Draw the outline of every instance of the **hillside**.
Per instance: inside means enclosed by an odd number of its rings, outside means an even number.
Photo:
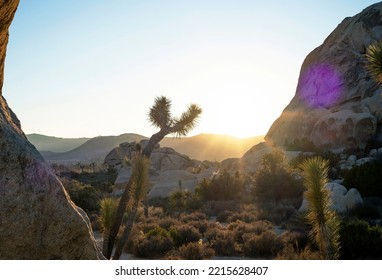
[[[27,137],[36,147],[48,161],[58,163],[92,162],[90,161],[102,162],[105,157],[113,148],[117,147],[120,143],[138,141],[147,138],[141,135],[135,134],[124,134],[117,136],[101,136],[89,139],[71,150],[64,152],[54,152],[56,151],[63,150],[70,145],[74,145],[76,139],[66,139],[46,136],[33,134]],[[179,139],[175,139],[171,137],[166,138],[160,143],[163,148],[165,146],[173,148],[179,153],[188,155],[191,158],[202,160],[221,161],[227,158],[235,158],[240,157],[252,146],[262,141],[263,136],[240,139],[229,136],[212,134],[201,134],[196,136]],[[78,141],[81,142],[84,138],[79,138]]]
[[[40,151],[48,151],[56,153],[60,153],[69,151],[74,149],[78,147],[83,144],[91,138],[61,138],[50,136],[43,135],[39,134],[28,134],[27,137],[30,142]]]
[[[88,140],[81,145],[69,151],[62,153],[56,153],[49,151],[44,148],[41,152],[45,159],[51,162],[60,163],[90,162],[102,162],[107,154],[113,148],[124,142],[128,142],[139,141],[145,138],[144,136],[136,134],[123,134],[118,136],[99,136]]]

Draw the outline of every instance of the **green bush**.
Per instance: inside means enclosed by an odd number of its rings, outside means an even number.
[[[261,162],[261,167],[256,172],[254,176],[254,185],[252,189],[252,193],[259,203],[278,202],[282,200],[302,197],[304,189],[302,180],[298,173],[290,168],[288,165],[283,152],[279,150],[274,150],[274,151],[263,156]]]
[[[353,188],[357,188],[363,197],[376,196],[382,198],[382,187],[381,183],[382,179],[382,164],[378,162],[370,162],[359,166],[355,166],[350,170],[349,170],[345,176],[343,184],[348,189]]]
[[[178,247],[184,244],[190,243],[191,242],[195,242],[200,240],[202,236],[198,229],[190,225],[186,224],[182,225],[179,225],[171,227],[169,232],[174,241],[176,247]]]
[[[382,228],[378,226],[370,226],[366,221],[356,220],[352,220],[350,221],[344,221],[341,226],[340,233],[341,254],[339,258],[343,259],[382,259]]]
[[[75,180],[70,180],[64,181],[63,179],[63,184],[68,192],[70,197],[76,205],[86,211],[94,211],[94,210],[98,211],[100,207],[99,202],[102,197],[100,192],[90,185],[85,185]]]
[[[214,177],[210,180],[204,180],[196,187],[195,192],[201,199],[205,201],[218,200],[233,200],[241,198],[246,189],[245,188],[246,181],[237,172],[234,176],[224,170],[220,175]]]

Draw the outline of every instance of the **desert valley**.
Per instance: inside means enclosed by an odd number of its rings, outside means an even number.
[[[67,138],[23,133],[21,122],[0,93],[0,259],[90,259],[94,260],[143,259],[186,260],[202,259],[307,260],[378,260],[382,257],[382,2],[368,7],[351,17],[345,18],[328,36],[323,43],[308,54],[301,66],[295,94],[265,135],[241,138],[218,134],[200,134],[189,136],[203,118],[204,108],[192,102],[182,113],[177,113],[170,98],[160,94],[147,106],[147,122],[152,125],[153,134],[145,136],[129,131],[118,136]],[[18,0],[0,2],[0,88],[4,82],[4,65],[10,26],[19,4]]]

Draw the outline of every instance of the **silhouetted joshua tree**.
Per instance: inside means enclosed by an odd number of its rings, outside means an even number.
[[[179,117],[172,117],[170,112],[171,106],[171,100],[163,96],[156,98],[154,104],[150,109],[148,114],[149,120],[153,126],[159,128],[158,132],[152,135],[146,146],[144,148],[142,152],[143,156],[149,159],[154,148],[166,135],[173,134],[177,137],[185,136],[195,127],[202,112],[202,108],[192,103],[185,112]],[[108,249],[106,254],[106,258],[110,259],[116,238],[122,222],[123,216],[126,210],[131,190],[134,183],[134,178],[132,175],[127,184],[120,200],[115,219],[115,221],[111,229],[108,245]],[[134,222],[135,216],[132,218]]]

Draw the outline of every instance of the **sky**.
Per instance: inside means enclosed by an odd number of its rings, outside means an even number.
[[[3,95],[19,118],[25,133],[36,133],[65,138],[89,137],[135,133],[150,137],[157,130],[148,123],[147,113],[155,98],[162,95],[171,99],[173,116],[178,116],[193,102],[203,107],[203,113],[196,128],[189,135],[212,133],[231,135],[237,137],[248,137],[266,134],[271,125],[294,96],[301,65],[307,54],[320,45],[324,40],[344,18],[358,13],[377,1],[359,0],[323,0],[317,1],[295,0],[283,1],[277,0],[112,0],[21,0],[11,27],[6,59]]]

